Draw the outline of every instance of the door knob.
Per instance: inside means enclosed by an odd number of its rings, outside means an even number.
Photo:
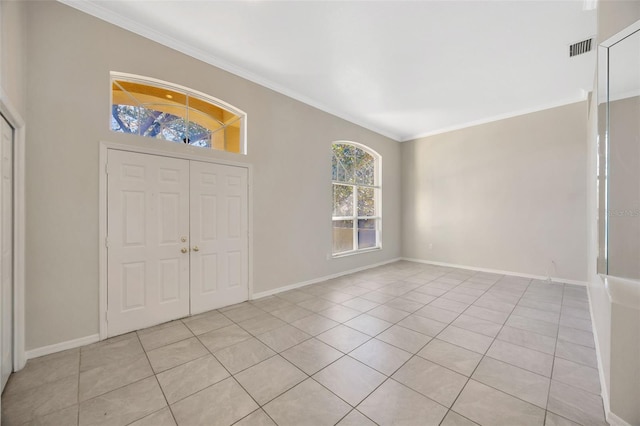
[[[192,250],[195,252],[198,252],[199,251],[199,247],[198,246],[194,246]]]
[[[183,253],[187,253],[188,251],[188,249],[186,248],[182,248],[181,251]]]

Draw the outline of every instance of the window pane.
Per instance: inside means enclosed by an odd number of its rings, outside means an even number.
[[[171,89],[171,83],[148,84],[135,78],[136,81],[112,80],[112,101],[111,130],[118,132],[129,133],[194,146],[224,150],[229,152],[242,153],[244,135],[242,131],[244,124],[245,116],[236,114],[219,105],[212,99],[199,98],[180,88]]]
[[[333,187],[333,216],[353,216],[354,212],[353,199],[353,189],[354,187],[346,185],[334,184]]]
[[[374,188],[366,188],[358,187],[358,216],[375,216],[375,207],[374,192]]]
[[[333,252],[334,254],[353,250],[353,228],[354,220],[338,220],[333,222]]]
[[[363,154],[359,159],[356,171],[356,183],[366,185],[374,185],[375,176],[374,159],[370,154],[362,152]]]
[[[119,132],[138,134],[139,122],[139,107],[127,105],[112,104],[111,130]]]
[[[367,248],[376,247],[376,237],[377,233],[376,224],[377,219],[362,219],[358,221],[358,249],[362,249]]]
[[[355,181],[354,176],[354,155],[355,147],[345,144],[334,144],[332,147],[335,159],[336,159],[336,180],[341,182],[352,183]]]

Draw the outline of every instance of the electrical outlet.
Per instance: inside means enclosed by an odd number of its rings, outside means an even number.
[[[429,250],[432,250],[433,248],[433,244],[431,243],[430,242],[428,246]]]

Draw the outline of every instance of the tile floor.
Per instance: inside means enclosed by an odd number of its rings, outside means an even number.
[[[13,425],[280,425],[310,426],[331,425],[605,425],[586,291],[581,287],[400,261],[392,264],[128,334],[76,349],[30,360],[25,369],[12,376],[2,397],[2,425]]]

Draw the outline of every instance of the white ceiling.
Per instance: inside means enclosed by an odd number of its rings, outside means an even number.
[[[594,85],[595,51],[569,59],[567,45],[596,35],[596,10],[583,10],[584,1],[292,1],[240,1],[60,0],[69,5],[297,99],[400,141],[582,100]]]

